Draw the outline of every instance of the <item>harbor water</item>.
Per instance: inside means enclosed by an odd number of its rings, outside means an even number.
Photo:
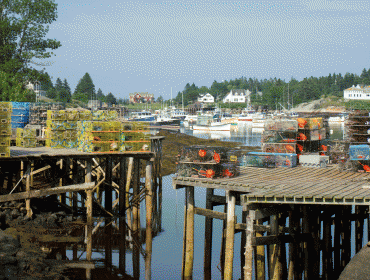
[[[162,232],[154,238],[153,243],[152,268],[152,279],[180,279],[182,266],[183,236],[184,206],[185,194],[185,190],[174,190],[172,186],[172,179],[174,174],[163,177],[163,205]],[[212,139],[218,139],[224,141],[231,141],[235,142],[236,146],[252,146],[256,147],[260,146],[262,130],[253,128],[247,125],[239,125],[238,131],[228,132],[203,132],[188,130],[181,128],[181,132],[201,138]],[[204,216],[195,215],[195,229],[194,238],[195,242],[193,279],[203,279],[204,235]],[[222,221],[215,219],[213,223],[212,274],[212,279],[221,279],[220,264]],[[236,234],[235,238],[233,279],[241,279],[240,256],[241,252],[240,243],[241,234]],[[344,134],[343,130],[344,126],[343,124],[333,124],[329,126],[330,134],[330,140],[342,140]],[[195,206],[205,208],[206,188],[195,188]],[[127,274],[133,275],[132,260],[132,254],[128,250],[126,258],[126,266]],[[140,279],[145,279],[145,268],[143,255],[140,256]],[[113,250],[113,265],[118,267],[118,252]],[[241,222],[240,219],[242,210],[240,206],[236,206],[236,210],[237,222]],[[93,252],[93,259],[100,259],[104,257],[104,253],[97,252]],[[213,210],[224,212],[224,206],[216,206]],[[215,194],[224,195],[224,191],[219,190],[215,190]],[[141,226],[145,227],[145,217],[142,217]],[[72,252],[68,251],[67,256],[72,257]],[[145,203],[142,203],[141,207],[145,208]],[[365,240],[367,237],[367,232],[365,229]],[[351,258],[354,254],[354,250],[352,250]]]

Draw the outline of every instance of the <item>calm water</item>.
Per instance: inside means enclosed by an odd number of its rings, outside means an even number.
[[[152,279],[181,279],[183,235],[184,203],[184,190],[175,191],[172,187],[172,174],[163,178],[163,232],[153,240],[152,275]],[[242,143],[245,146],[260,146],[261,135],[262,131],[259,129],[254,129],[246,125],[242,125],[237,132],[227,132],[205,133],[195,132],[182,128],[182,132],[191,135],[208,139],[219,139],[223,141],[233,141]],[[204,229],[204,217],[195,214],[195,248],[194,271],[194,279],[203,279]],[[220,256],[222,221],[214,220],[212,262],[212,279],[221,279],[221,274],[219,270],[220,264]],[[241,274],[240,267],[240,234],[235,234],[235,240],[234,263],[234,279],[239,279]],[[206,190],[202,188],[195,188],[195,205],[199,207],[205,207]],[[330,140],[343,139],[343,125],[330,125]],[[127,253],[127,273],[133,275],[131,253]],[[113,265],[118,266],[118,252],[113,252]],[[144,261],[141,257],[141,279],[144,279]],[[240,220],[242,210],[240,206],[236,206],[236,214]],[[102,258],[101,253],[93,253],[93,258]],[[216,211],[223,211],[223,206],[214,207]],[[143,214],[141,224],[145,226],[145,217]],[[223,191],[215,190],[215,194],[224,194]],[[142,203],[141,207],[145,208],[145,203]],[[71,257],[73,252],[68,252]]]

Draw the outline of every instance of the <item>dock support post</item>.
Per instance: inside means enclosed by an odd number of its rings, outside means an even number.
[[[125,192],[126,190],[126,206],[127,212],[126,214],[127,218],[127,222],[129,229],[128,233],[129,235],[129,239],[133,238],[132,237],[132,232],[131,230],[133,229],[132,218],[132,204],[130,207],[129,199],[129,195],[131,182],[133,174],[134,157],[130,157],[128,160],[127,178],[126,183]],[[131,196],[134,197],[134,196],[135,195]]]
[[[281,254],[280,255],[281,245],[279,244],[272,244],[274,245],[269,245],[270,247],[270,255],[271,253],[270,260],[270,270],[269,268],[270,274],[270,278],[274,280],[282,279],[281,278],[282,269],[280,260]],[[271,233],[273,235],[278,235],[279,233],[278,219],[278,215],[274,215],[270,217],[270,221]]]
[[[87,215],[86,236],[86,259],[91,262],[92,252],[92,241],[93,219],[93,191],[89,189],[86,193],[87,197],[86,205],[87,211]],[[92,160],[87,158],[86,163],[86,173],[85,182],[88,183],[92,181],[91,173],[92,171]]]
[[[29,192],[30,192],[32,184],[32,180],[31,176],[32,176],[31,174],[33,170],[33,161],[29,161],[28,164],[26,174],[26,191]],[[26,205],[27,217],[30,218],[32,217],[31,201],[30,199],[26,199]],[[10,176],[9,176],[9,177],[13,178]]]
[[[125,189],[126,169],[126,158],[122,157],[120,161],[120,167],[119,172],[120,176],[120,180],[119,187],[120,185],[119,196],[119,215],[120,213],[119,222],[120,239],[119,248],[119,268],[122,273],[125,274],[126,270],[126,212],[125,208],[126,204],[126,193]]]
[[[259,246],[256,246],[255,250],[253,251],[257,254],[255,254],[255,258],[256,266],[255,264],[256,270],[255,272],[256,276],[256,280],[264,280],[266,279],[265,276],[266,275],[265,270],[265,246],[263,245]],[[256,237],[261,237],[264,235],[260,232],[256,231],[255,233]],[[256,220],[256,224],[263,224],[263,220]]]
[[[255,210],[252,210],[248,209],[247,212],[247,219],[246,223],[247,227],[246,232],[246,239],[245,256],[244,277],[245,280],[252,280],[253,264],[253,251],[252,240],[254,236],[254,228],[255,214]],[[258,274],[257,270],[256,272],[256,276]]]
[[[232,191],[227,191],[226,195],[227,197],[227,224],[226,235],[225,258],[225,266],[224,279],[227,280],[231,280],[233,276],[233,268],[234,246],[235,223],[235,204],[236,200],[235,195]]]
[[[133,274],[134,278],[139,279],[140,277],[140,261],[139,248],[140,244],[139,235],[139,229],[140,231],[139,224],[138,215],[140,199],[139,198],[139,159],[134,158],[133,166],[134,164],[133,173],[133,190],[132,209],[133,219],[132,223],[133,245],[133,251],[132,255],[133,261]]]
[[[210,217],[205,217],[205,228],[204,255],[204,280],[208,280],[212,279],[211,262],[212,258],[212,245],[213,223],[213,219]],[[214,210],[213,209],[212,197],[214,193],[214,189],[210,188],[206,188],[206,209]]]
[[[112,208],[112,158],[109,156],[107,156],[106,161],[106,173],[105,200],[105,209],[109,212],[111,212]],[[106,239],[105,242],[105,261],[106,267],[111,268],[112,264],[112,248],[111,244],[112,232],[111,218],[109,217],[105,219],[105,235]]]
[[[146,194],[146,244],[145,267],[145,278],[146,280],[150,280],[151,278],[151,269],[152,247],[152,212],[153,208],[152,201],[153,194],[152,189],[152,161],[147,161],[146,168],[146,176],[145,180]]]
[[[226,239],[226,233],[227,221],[225,220],[223,220],[222,232],[221,247],[220,258],[221,274],[221,278],[224,279],[225,267],[225,257]],[[224,208],[224,213],[227,213],[227,206],[225,203]]]
[[[194,187],[186,187],[187,203],[187,211],[186,215],[187,219],[186,224],[186,236],[185,255],[184,280],[188,280],[192,279],[193,275],[193,271],[194,249]]]

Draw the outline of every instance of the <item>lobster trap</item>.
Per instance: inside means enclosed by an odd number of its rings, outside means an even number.
[[[227,153],[227,148],[222,147],[202,146],[191,146],[187,147],[182,147],[179,152],[179,156],[178,156],[180,161],[191,162],[204,162],[219,163],[223,161],[227,161],[228,156]]]

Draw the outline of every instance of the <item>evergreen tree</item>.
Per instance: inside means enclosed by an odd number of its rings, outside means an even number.
[[[96,98],[95,93],[95,87],[91,78],[89,74],[87,73],[85,73],[85,74],[79,81],[74,92],[73,97],[76,99],[81,99],[86,100],[94,99]],[[76,98],[77,95],[80,98]]]
[[[43,76],[40,82],[41,82],[41,90],[46,91],[46,92],[53,88],[54,87],[50,77],[48,73],[46,72]]]
[[[63,84],[64,89],[69,93],[70,96],[71,94],[71,90],[69,85],[66,79],[64,79]]]
[[[117,104],[117,101],[113,94],[111,92],[107,94],[106,98],[106,102],[110,104]]]
[[[63,83],[62,82],[60,78],[58,77],[55,84],[55,88],[57,92],[63,91],[61,90],[64,89]]]
[[[101,89],[99,88],[97,93],[96,95],[96,99],[101,101],[102,102],[106,102],[106,97],[103,93]]]

